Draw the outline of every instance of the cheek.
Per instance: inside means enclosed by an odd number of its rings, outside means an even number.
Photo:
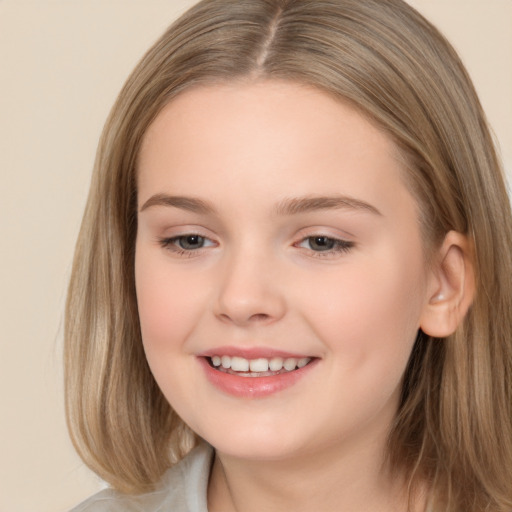
[[[192,367],[187,347],[187,342],[194,327],[198,322],[202,309],[203,299],[200,295],[199,277],[182,272],[173,271],[166,257],[143,249],[136,251],[135,275],[137,299],[143,345],[148,363],[155,379],[169,403],[178,411],[187,410],[187,401],[191,395],[190,390],[195,388],[194,381],[197,377]]]
[[[325,340],[328,350],[335,352],[345,370],[366,368],[370,372],[394,371],[400,373],[405,366],[417,333],[422,307],[422,291],[423,287],[421,259],[392,256],[382,257],[351,265],[348,271],[325,277],[321,290],[317,295],[317,300],[311,302],[311,294],[306,299],[312,325],[321,339]]]
[[[170,267],[165,257],[151,255],[141,250],[136,254],[135,273],[137,300],[143,342],[148,356],[152,351],[165,352],[171,352],[181,346],[187,338],[194,325],[201,310],[202,299],[200,290],[189,274],[182,272],[171,272]]]

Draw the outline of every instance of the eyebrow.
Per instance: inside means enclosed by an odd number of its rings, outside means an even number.
[[[311,211],[320,210],[342,209],[353,210],[366,211],[373,214],[381,216],[381,212],[375,207],[368,203],[348,196],[338,195],[331,196],[310,196],[285,199],[279,203],[276,208],[277,215],[293,215]]]
[[[180,196],[172,196],[165,194],[155,194],[146,201],[140,209],[140,212],[154,206],[161,206],[174,207],[195,213],[204,214],[215,213],[215,209],[211,204],[206,201],[192,197]]]
[[[381,216],[381,212],[375,207],[368,203],[348,196],[338,195],[331,196],[310,196],[284,199],[277,204],[275,208],[276,215],[282,216],[293,215],[320,210],[345,209],[349,210],[364,211]],[[154,206],[160,206],[173,207],[199,214],[208,214],[217,213],[213,205],[206,201],[196,198],[184,196],[172,196],[165,194],[155,194],[146,201],[140,209],[140,212]]]

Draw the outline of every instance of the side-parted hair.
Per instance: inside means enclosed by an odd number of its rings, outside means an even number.
[[[406,478],[411,491],[425,484],[433,511],[512,511],[512,217],[503,174],[486,119],[468,74],[451,46],[435,28],[402,0],[202,0],[170,27],[142,59],[125,84],[109,116],[100,141],[87,205],[77,244],[67,302],[65,325],[65,372],[67,417],[73,443],[86,464],[115,488],[131,494],[150,490],[168,467],[180,460],[198,440],[163,397],[146,362],[140,333],[134,281],[134,251],[137,228],[137,158],[145,132],[162,108],[181,92],[199,85],[238,81],[277,80],[306,84],[352,105],[384,131],[395,142],[407,166],[406,182],[419,204],[426,248],[436,248],[450,229],[466,234],[472,243],[477,295],[463,323],[452,336],[437,340],[419,332],[405,375],[400,406],[389,439],[388,456],[392,469]]]

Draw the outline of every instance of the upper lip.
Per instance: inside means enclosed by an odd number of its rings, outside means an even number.
[[[226,346],[223,346],[209,349],[198,354],[198,357],[207,357],[220,356],[241,357],[250,360],[262,358],[270,359],[275,357],[279,357],[284,359],[289,358],[296,358],[298,359],[306,357],[314,357],[308,354],[302,354],[279,350],[268,347],[246,347]]]

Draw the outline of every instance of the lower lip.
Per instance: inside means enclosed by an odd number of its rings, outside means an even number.
[[[225,373],[216,369],[210,365],[209,360],[203,356],[197,359],[202,366],[209,381],[212,384],[221,391],[232,396],[244,398],[260,398],[272,395],[291,387],[295,384],[303,377],[308,374],[317,363],[319,359],[314,359],[308,364],[302,368],[272,376],[260,377],[246,377]]]

